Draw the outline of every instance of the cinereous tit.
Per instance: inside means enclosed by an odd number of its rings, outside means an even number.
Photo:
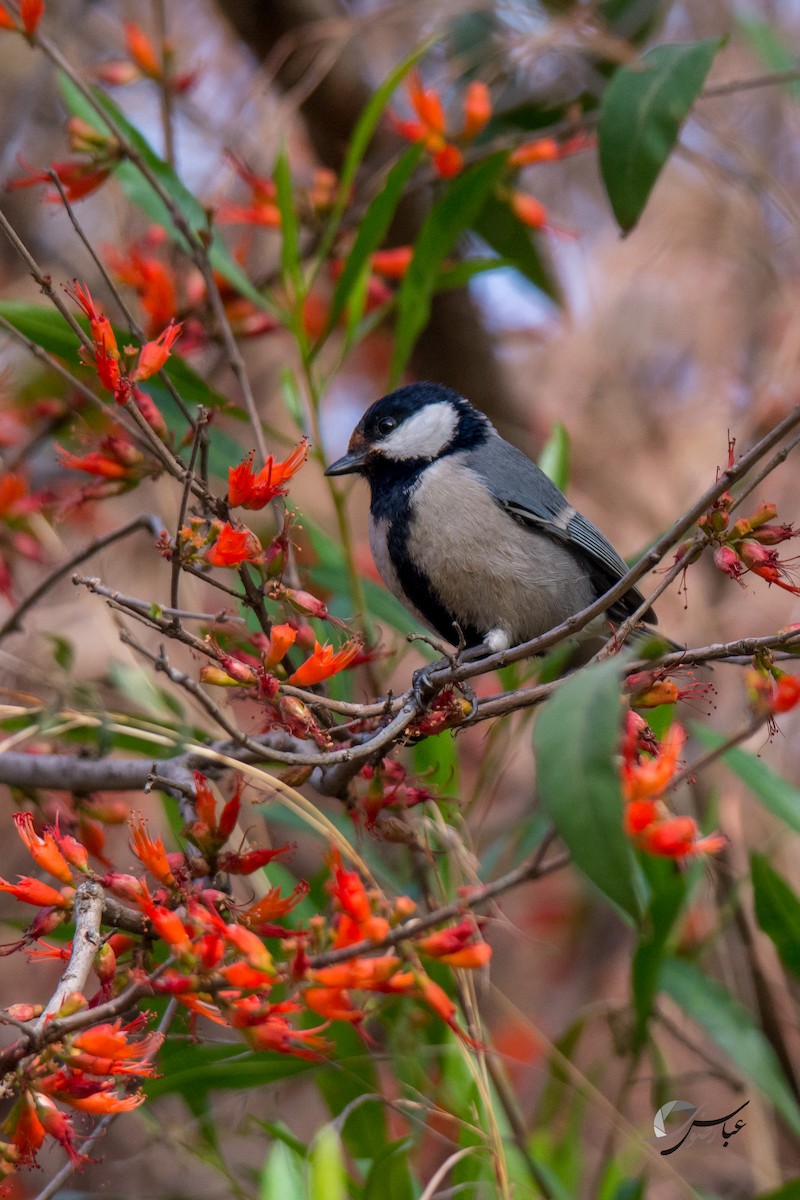
[[[524,453],[501,438],[487,417],[447,387],[425,381],[400,388],[371,405],[351,435],[347,454],[327,468],[326,476],[360,473],[371,487],[369,538],[374,560],[387,587],[422,622],[452,644],[459,642],[457,625],[469,647],[482,645],[492,653],[541,635],[596,600],[627,572],[626,564],[600,532],[569,504],[565,496]],[[608,610],[607,617],[622,621],[642,604],[642,594],[633,587]],[[655,624],[655,614],[649,609],[642,620]]]

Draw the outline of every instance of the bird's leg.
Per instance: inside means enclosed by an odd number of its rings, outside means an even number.
[[[447,647],[424,634],[408,634],[408,641],[419,640],[426,642],[442,655],[441,659],[417,670],[412,677],[412,692],[419,708],[424,709],[440,689],[430,678],[432,674],[448,666],[454,670],[462,663],[487,654],[486,646],[468,647],[461,627],[454,621],[454,628],[457,635],[455,653],[448,652]],[[471,704],[470,720],[476,714],[478,702],[473,689],[464,682],[456,684]]]
[[[442,669],[451,663],[451,656],[445,646],[425,634],[412,633],[407,635],[408,642],[421,641],[429,645],[442,656],[439,660],[417,669],[412,676],[412,690],[418,709],[422,712],[439,689],[432,681],[430,677],[432,673]]]

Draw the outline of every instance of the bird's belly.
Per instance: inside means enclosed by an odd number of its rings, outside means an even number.
[[[487,496],[484,485],[470,470],[451,458],[435,464],[424,472],[415,493],[407,544],[408,556],[427,577],[443,606],[463,628],[472,627],[484,634],[492,630],[503,630],[512,644],[533,638],[558,624],[594,600],[594,590],[578,558],[566,547],[517,523]]]

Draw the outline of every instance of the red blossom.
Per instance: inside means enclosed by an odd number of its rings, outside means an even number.
[[[286,494],[288,482],[307,460],[309,442],[308,438],[304,438],[285,460],[277,463],[272,455],[268,456],[263,467],[257,472],[253,471],[253,453],[235,468],[229,468],[229,481],[228,497],[231,507],[242,507],[253,510],[259,510],[276,497]]]
[[[205,552],[205,560],[210,566],[234,567],[248,561],[258,561],[263,555],[262,547],[255,534],[246,527],[236,529],[227,521],[221,527],[212,546]]]
[[[30,35],[35,34],[44,12],[44,0],[20,0],[20,13],[25,33]]]
[[[361,647],[359,639],[351,639],[337,651],[329,644],[322,645],[316,641],[313,654],[295,671],[289,677],[288,682],[299,687],[308,687],[320,682],[345,669],[351,664]]]
[[[144,381],[163,368],[171,352],[172,347],[177,338],[181,335],[183,328],[183,322],[171,322],[155,339],[144,344],[141,349],[136,368],[131,378],[135,382]]]
[[[14,813],[13,819],[19,835],[36,864],[63,883],[69,885],[73,883],[72,872],[69,864],[60,850],[52,831],[46,829],[41,836],[35,832],[33,814],[29,812]]]

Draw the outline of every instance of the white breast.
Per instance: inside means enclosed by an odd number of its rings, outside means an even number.
[[[511,644],[527,640],[547,631],[592,601],[595,593],[576,555],[553,540],[528,529],[512,519],[488,495],[484,484],[464,463],[465,454],[451,454],[425,469],[413,494],[413,512],[408,547],[409,556],[428,576],[443,605],[460,623],[472,625],[482,632],[502,631]],[[379,562],[378,566],[391,588],[396,591]]]

